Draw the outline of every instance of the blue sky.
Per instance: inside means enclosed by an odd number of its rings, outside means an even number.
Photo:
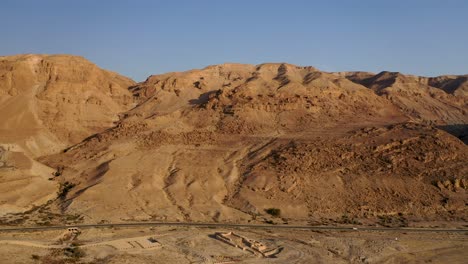
[[[0,7],[2,26],[0,45],[0,55],[10,55],[22,53],[71,54],[84,56],[101,67],[115,71],[140,81],[152,74],[193,69],[226,62],[235,62],[256,64],[266,62],[287,62],[300,65],[310,65],[326,71],[342,71],[359,70],[377,72],[385,70],[428,76],[447,74],[468,74],[468,0],[408,0],[404,1],[356,0],[329,0],[325,1],[301,0],[278,1],[272,0],[229,1],[217,0],[125,1],[83,0],[75,1],[53,0],[2,0]]]

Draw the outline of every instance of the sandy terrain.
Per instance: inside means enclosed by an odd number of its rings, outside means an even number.
[[[378,263],[463,263],[468,256],[466,250],[468,241],[466,234],[444,233],[431,233],[371,232],[357,231],[335,232],[325,231],[321,232],[305,231],[257,230],[239,229],[229,230],[246,237],[260,241],[269,247],[281,247],[282,251],[273,258],[262,258],[251,253],[231,246],[213,237],[216,231],[228,231],[205,228],[174,228],[159,227],[142,229],[129,228],[125,229],[84,229],[75,242],[84,253],[78,257],[67,257],[63,250],[56,249],[57,239],[62,231],[33,232],[25,233],[5,233],[0,235],[0,263],[53,263],[48,261],[63,261],[54,263],[214,263]],[[156,239],[161,246],[151,248],[145,248],[128,246],[134,242],[150,237]]]

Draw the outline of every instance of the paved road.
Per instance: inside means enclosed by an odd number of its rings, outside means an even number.
[[[122,227],[145,227],[168,226],[195,227],[231,228],[269,229],[286,229],[309,230],[327,230],[331,231],[335,230],[340,231],[381,231],[404,232],[453,232],[459,233],[468,232],[468,229],[455,229],[433,228],[396,228],[374,227],[359,227],[327,226],[312,226],[290,225],[273,225],[251,224],[241,224],[219,223],[201,223],[179,222],[133,222],[131,223],[119,223],[97,224],[87,224],[52,226],[42,226],[20,227],[4,227],[0,228],[0,232],[21,231],[41,231],[61,229],[65,229],[72,226],[82,229],[97,228]]]

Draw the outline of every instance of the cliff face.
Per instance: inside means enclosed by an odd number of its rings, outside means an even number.
[[[17,78],[15,82],[3,80],[5,102],[16,96],[23,98],[32,90],[22,91],[21,87],[39,85],[33,96],[39,113],[30,120],[39,120],[56,141],[68,143],[64,151],[36,159],[54,169],[60,168],[60,175],[51,182],[72,186],[66,193],[44,208],[66,213],[87,215],[85,221],[94,222],[105,220],[255,221],[266,217],[265,208],[280,208],[284,219],[306,222],[340,218],[344,215],[365,218],[403,214],[419,219],[461,219],[466,216],[467,146],[457,138],[434,126],[466,125],[468,121],[464,76],[419,77],[387,72],[376,74],[361,72],[326,73],[312,67],[303,67],[282,63],[257,65],[229,64],[210,66],[204,69],[150,76],[145,82],[134,84],[125,78],[90,66],[67,77],[54,73],[67,66],[46,66],[44,81]],[[24,57],[17,69],[34,72],[29,64],[32,57]],[[60,63],[81,59],[60,57]],[[37,65],[42,65],[41,59],[33,59]],[[14,125],[4,131],[16,131]],[[79,122],[70,116],[80,116]]]
[[[135,83],[132,80],[111,72],[100,69],[95,65],[80,57],[61,55],[21,55],[9,57],[0,57],[0,134],[2,138],[2,143],[16,143],[35,156],[55,152],[65,146],[77,143],[87,136],[114,125],[118,118],[118,113],[128,110],[132,105],[132,98],[127,88]]]

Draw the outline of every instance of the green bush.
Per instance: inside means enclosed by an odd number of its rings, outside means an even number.
[[[281,214],[281,210],[277,208],[267,208],[269,209],[265,209],[265,212],[275,217],[279,217]]]

